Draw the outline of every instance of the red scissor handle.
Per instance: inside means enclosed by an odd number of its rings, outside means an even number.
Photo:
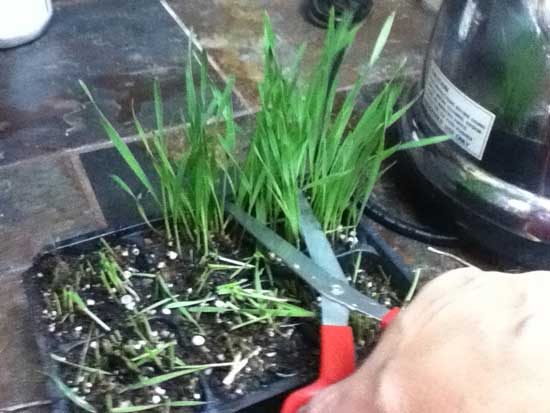
[[[340,326],[322,325],[320,332],[320,373],[318,378],[315,382],[292,393],[285,400],[282,408],[281,413],[297,413],[300,408],[309,402],[312,397],[323,389],[343,379],[351,374],[355,369],[355,355],[353,335],[352,329],[348,326]]]
[[[382,330],[386,329],[393,321],[397,316],[399,313],[401,309],[399,307],[395,307],[391,309],[384,315],[384,316],[380,322],[380,326]]]
[[[322,325],[320,333],[320,373],[318,379],[309,385],[293,392],[285,400],[282,407],[281,413],[297,413],[301,407],[305,406],[310,401],[312,397],[325,388],[345,378],[354,372],[355,368],[355,349],[352,329],[348,326],[340,326]],[[382,329],[386,328],[398,314],[400,309],[396,307],[387,312],[380,324]]]

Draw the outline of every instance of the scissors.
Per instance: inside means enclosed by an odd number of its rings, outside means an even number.
[[[278,256],[288,267],[321,295],[320,366],[319,378],[309,385],[293,392],[284,401],[281,413],[298,413],[318,392],[350,375],[355,369],[355,351],[352,328],[348,325],[350,311],[357,311],[379,321],[382,329],[388,326],[397,315],[400,309],[396,307],[389,309],[373,299],[362,294],[350,285],[323,230],[304,195],[299,193],[300,219],[300,231],[310,256],[308,257],[298,249],[240,208],[232,204],[226,206],[229,213],[251,234],[263,245]]]

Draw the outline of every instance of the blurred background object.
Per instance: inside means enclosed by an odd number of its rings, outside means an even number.
[[[306,16],[308,20],[317,26],[322,27],[326,27],[327,25],[331,8],[334,8],[336,20],[337,22],[345,13],[352,13],[354,17],[354,21],[358,22],[364,19],[369,13],[372,7],[372,0],[309,0],[306,10]]]
[[[420,1],[423,5],[429,9],[434,11],[438,11],[440,8],[443,0],[420,0]]]
[[[410,156],[431,189],[442,193],[454,208],[459,226],[482,245],[531,267],[550,268],[550,97],[549,90],[550,5],[548,1],[520,0],[445,0],[441,7],[426,58],[424,73],[416,92],[422,91],[422,96],[410,113],[408,121],[402,123],[404,139],[418,139],[424,136],[447,134],[453,137],[452,141],[426,150],[410,152]]]
[[[9,48],[21,45],[31,41],[43,34],[52,16],[53,11],[52,9],[51,0],[2,0],[0,3],[0,48]]]

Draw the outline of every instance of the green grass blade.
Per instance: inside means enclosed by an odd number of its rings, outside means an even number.
[[[192,307],[188,308],[188,311],[194,313],[203,313],[201,312],[208,313],[223,313],[232,310],[228,308],[222,308],[211,306],[198,306],[196,307]]]
[[[77,368],[80,370],[92,373],[99,373],[105,375],[111,375],[113,374],[109,372],[98,368],[92,368],[81,364],[75,363],[73,363],[69,361],[64,357],[59,356],[53,353],[50,353],[50,357],[55,361],[59,363],[67,365],[72,367]]]
[[[169,406],[172,407],[186,407],[197,406],[205,404],[205,402],[195,401],[171,401],[173,402],[169,402]]]
[[[182,376],[192,374],[209,368],[209,365],[205,365],[173,372],[168,373],[157,376],[151,378],[143,379],[138,382],[128,386],[122,392],[141,389],[145,387],[154,386],[160,384],[164,382],[169,381]]]
[[[205,402],[195,401],[172,401],[160,404],[140,405],[136,406],[120,407],[112,408],[109,413],[128,413],[139,412],[148,410],[157,409],[164,407],[190,407],[197,406],[205,404]]]
[[[122,180],[119,176],[115,175],[111,175],[111,177],[115,182],[123,191],[127,193],[136,201],[137,197],[132,190],[125,181]]]
[[[54,383],[56,386],[64,396],[77,406],[87,412],[92,413],[97,413],[97,410],[85,400],[81,397],[76,394],[62,381],[57,377],[52,375],[46,374]]]
[[[395,17],[395,13],[392,13],[386,20],[378,36],[373,49],[369,62],[369,66],[373,66],[378,60],[386,44],[390,34],[393,24]]]
[[[157,129],[161,135],[163,135],[164,121],[163,109],[161,93],[159,83],[157,78],[154,81],[153,87],[154,105],[154,109]]]
[[[158,404],[154,404],[150,405],[141,405],[124,407],[120,407],[112,408],[109,413],[126,413],[139,412],[148,410],[157,409],[161,408],[164,405]]]
[[[172,309],[184,307],[195,306],[195,305],[204,303],[210,301],[211,301],[215,298],[207,298],[203,299],[186,301],[175,301],[165,306],[165,308]]]
[[[402,150],[409,150],[419,148],[444,142],[448,141],[451,137],[447,135],[442,135],[444,136],[440,136],[425,138],[418,140],[413,140],[402,143],[395,145],[383,151],[383,158],[387,158],[395,153]]]
[[[94,321],[102,328],[107,332],[111,331],[110,327],[91,311],[84,302],[78,294],[70,290],[67,294],[68,298],[83,312]]]
[[[301,308],[301,307],[286,303],[284,307],[264,310],[265,311],[254,309],[247,309],[246,311],[252,314],[259,314],[268,313],[272,317],[286,317],[305,318],[309,318],[317,316],[314,312]]]
[[[150,181],[139,163],[119,134],[100,109],[96,103],[90,91],[83,81],[79,80],[80,85],[98,113],[100,117],[100,121],[109,138],[119,153],[123,158],[132,171],[149,192],[158,202],[158,198]]]

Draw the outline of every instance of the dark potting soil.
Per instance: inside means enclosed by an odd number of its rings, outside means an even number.
[[[184,246],[179,255],[162,234],[148,232],[145,236],[129,237],[85,255],[47,254],[39,259],[29,274],[38,287],[42,298],[40,332],[49,338],[51,355],[58,365],[60,378],[77,397],[95,407],[98,412],[133,406],[152,406],[148,411],[168,412],[167,403],[181,401],[229,401],[245,398],[280,381],[298,377],[303,384],[314,378],[318,364],[317,318],[279,317],[272,322],[262,321],[235,328],[250,319],[229,310],[222,313],[194,312],[196,323],[186,318],[186,309],[199,306],[227,309],[231,300],[226,296],[217,294],[217,286],[240,281],[243,288],[254,288],[252,268],[239,269],[240,265],[229,260],[242,262],[252,255],[240,250],[227,239],[219,244],[218,252],[202,263],[191,246]],[[357,253],[350,253],[349,234],[341,235],[337,240],[338,248],[345,252],[341,260],[347,273],[355,274],[355,287],[390,307],[400,303],[382,269],[364,253],[358,266]],[[282,297],[296,299],[294,304],[316,312],[318,305],[311,291],[274,259],[267,259],[273,268],[275,299]],[[365,357],[375,344],[379,333],[377,324],[360,315],[354,314],[350,322],[355,329],[359,358]],[[109,279],[109,265],[119,277],[120,285]],[[88,313],[68,296],[77,293]],[[173,301],[184,302],[182,309],[165,307]],[[172,411],[202,410],[203,406],[182,409],[173,407]],[[262,287],[267,290],[269,276],[262,274]],[[213,366],[192,372],[192,367],[206,364]],[[165,375],[185,371],[189,373],[169,378]]]

